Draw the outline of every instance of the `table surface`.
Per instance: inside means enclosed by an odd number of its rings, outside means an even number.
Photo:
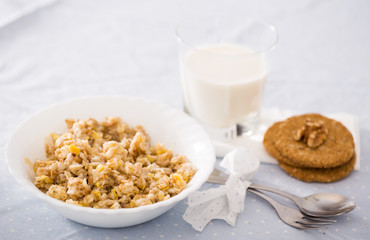
[[[118,1],[64,0],[32,13],[0,29],[0,163],[0,229],[1,239],[66,239],[278,239],[368,239],[370,232],[370,173],[369,169],[370,103],[370,32],[368,26],[370,18],[370,1],[327,1],[313,0],[291,1],[244,1],[240,0],[222,1],[207,0],[201,1],[160,0],[156,1]],[[304,183],[288,176],[276,165],[262,164],[254,178],[256,182],[281,188],[302,196],[321,191],[331,191],[348,195],[356,201],[357,207],[353,212],[337,218],[338,223],[322,230],[304,231],[291,228],[280,221],[271,207],[251,194],[247,194],[244,213],[240,214],[235,227],[216,219],[201,232],[195,231],[181,218],[187,206],[185,200],[170,211],[151,221],[132,227],[116,229],[100,229],[79,224],[64,218],[18,184],[8,171],[5,156],[5,144],[17,125],[28,116],[51,104],[82,96],[101,95],[127,95],[157,100],[181,109],[182,103],[177,54],[177,44],[174,32],[175,24],[179,17],[205,12],[216,14],[241,14],[259,18],[275,25],[281,37],[273,56],[273,68],[267,82],[263,104],[264,108],[276,107],[295,111],[328,113],[345,112],[358,116],[361,139],[361,169],[341,181],[328,184]],[[206,183],[203,188],[214,187]]]

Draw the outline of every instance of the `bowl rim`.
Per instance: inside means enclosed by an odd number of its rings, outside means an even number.
[[[108,215],[125,213],[132,214],[139,212],[144,212],[172,205],[179,202],[187,197],[188,195],[197,190],[204,184],[213,170],[216,161],[215,150],[210,138],[199,124],[192,118],[180,110],[161,102],[149,99],[140,98],[121,95],[101,95],[97,96],[88,96],[70,99],[52,104],[32,114],[19,123],[17,127],[14,129],[9,138],[5,148],[7,165],[10,172],[22,186],[26,187],[28,191],[30,191],[38,197],[59,208],[69,208],[72,210],[79,212],[85,212],[91,214],[108,214]],[[202,139],[207,141],[212,154],[209,158],[209,166],[213,166],[204,170],[205,174],[201,175],[196,182],[191,182],[192,184],[187,186],[185,189],[178,194],[166,200],[152,204],[133,208],[108,209],[104,208],[100,209],[89,207],[84,207],[77,205],[67,203],[49,196],[38,189],[35,185],[13,170],[12,165],[10,162],[11,156],[10,147],[13,143],[17,132],[30,120],[40,114],[51,110],[56,107],[75,102],[87,101],[92,99],[121,100],[139,102],[142,104],[154,104],[182,116],[190,124],[197,128]]]

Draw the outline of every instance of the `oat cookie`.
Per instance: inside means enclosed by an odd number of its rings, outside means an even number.
[[[355,154],[349,161],[342,165],[332,168],[304,168],[294,167],[284,163],[284,162],[278,160],[279,166],[291,176],[303,181],[308,182],[318,182],[327,183],[337,181],[345,177],[350,174],[350,173],[354,168],[356,160]]]
[[[285,157],[279,160],[294,167],[321,168],[333,168],[342,165],[350,160],[354,153],[354,143],[352,135],[340,122],[325,117],[319,114],[306,114],[292,117],[282,122],[276,123],[269,133],[274,147]],[[301,136],[302,140],[296,140]],[[316,140],[310,143],[310,140]]]

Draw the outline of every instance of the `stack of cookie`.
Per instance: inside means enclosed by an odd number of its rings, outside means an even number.
[[[278,162],[281,168],[294,177],[303,181],[310,182],[332,182],[337,181],[347,176],[354,168],[356,160],[354,140],[351,133],[339,122],[325,117],[319,114],[305,114],[292,117],[284,121],[275,123],[266,131],[263,142],[266,149]]]

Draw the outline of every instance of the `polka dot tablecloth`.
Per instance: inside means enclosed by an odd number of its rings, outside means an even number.
[[[366,30],[369,20],[370,5],[368,1],[328,1],[308,0],[296,1],[280,0],[244,1],[240,0],[222,1],[182,1],[178,0],[134,1],[62,0],[24,16],[0,29],[0,230],[0,239],[157,239],[368,239],[370,235],[370,112],[370,77],[368,69],[370,62],[370,32]],[[126,95],[152,99],[166,103],[180,109],[182,105],[181,90],[177,56],[177,45],[174,33],[175,24],[179,17],[194,13],[200,14],[205,11],[216,14],[243,14],[257,17],[275,24],[280,34],[280,42],[273,55],[273,67],[266,85],[263,107],[267,108],[276,107],[293,111],[329,113],[345,112],[358,116],[361,141],[361,168],[342,180],[331,184],[304,183],[288,176],[276,165],[263,163],[254,177],[255,182],[276,187],[301,196],[324,191],[341,193],[354,199],[357,205],[356,210],[337,218],[337,223],[320,230],[299,230],[288,226],[279,219],[271,206],[251,193],[247,193],[244,212],[238,216],[236,227],[231,226],[220,220],[214,220],[201,232],[196,231],[181,218],[187,208],[186,199],[161,216],[148,222],[132,227],[113,229],[103,229],[83,225],[64,218],[17,183],[8,170],[5,157],[6,143],[17,125],[31,114],[51,104],[77,97],[96,95]],[[3,0],[2,5],[8,2],[15,8],[25,1],[17,1],[19,5],[13,5],[14,1]],[[218,186],[211,184],[204,184],[202,190]],[[276,197],[281,201],[291,205],[289,201]]]

